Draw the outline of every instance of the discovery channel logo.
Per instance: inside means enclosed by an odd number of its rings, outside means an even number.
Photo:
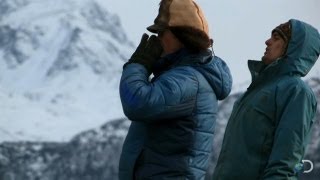
[[[303,165],[304,169],[303,173],[308,173],[312,172],[312,171],[314,167],[313,166],[313,162],[309,160],[302,160]]]

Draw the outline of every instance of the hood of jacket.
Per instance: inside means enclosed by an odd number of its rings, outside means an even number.
[[[228,67],[226,63],[220,58],[216,56],[213,56],[210,50],[200,53],[194,54],[189,52],[185,49],[182,49],[174,53],[168,55],[159,60],[155,67],[155,77],[159,72],[170,69],[176,66],[183,66],[185,65],[192,66],[198,71],[202,74],[209,83],[211,87],[214,91],[218,99],[222,100],[227,97],[230,93],[232,88],[232,76]]]
[[[319,56],[320,52],[320,36],[318,30],[306,23],[295,19],[290,20],[291,28],[291,38],[289,42],[287,50],[284,56],[280,58],[276,61],[268,66],[264,65],[262,61],[253,61],[249,60],[248,65],[254,80],[258,73],[259,74],[260,70],[266,71],[268,69],[273,69],[270,67],[278,67],[279,69],[277,72],[281,74],[297,74],[303,77],[307,75],[316,62]]]
[[[292,19],[290,21],[292,29],[291,39],[290,39],[285,57],[288,59],[287,62],[288,65],[287,72],[297,73],[303,76],[307,75],[317,60],[319,56],[320,52],[320,36],[318,30],[308,24],[298,20]]]

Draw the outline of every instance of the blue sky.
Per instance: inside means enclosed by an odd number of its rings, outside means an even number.
[[[251,78],[247,66],[247,59],[254,59],[259,60],[264,52],[266,47],[264,43],[269,37],[272,29],[281,23],[287,21],[292,18],[302,20],[307,22],[320,30],[320,13],[319,9],[320,5],[320,0],[270,0],[266,1],[248,0],[195,0],[202,8],[208,20],[210,30],[210,34],[214,40],[214,49],[216,54],[226,61],[230,68],[234,78],[234,84],[248,84]],[[117,0],[119,1],[104,0],[107,6],[110,11],[118,14],[121,18],[122,24],[130,39],[137,45],[143,32],[146,32],[146,27],[152,23],[157,14],[160,0]],[[318,62],[308,76],[320,75],[320,62]]]

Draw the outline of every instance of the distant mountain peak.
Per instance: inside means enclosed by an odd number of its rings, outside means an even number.
[[[133,44],[127,36],[122,26],[118,15],[112,13],[97,0],[0,0],[0,115],[0,139],[10,140],[33,139],[41,140],[45,139],[54,140],[62,140],[70,138],[72,134],[97,125],[114,118],[120,118],[124,116],[121,107],[120,100],[118,96],[118,87],[123,65],[129,57],[133,50]],[[57,133],[56,129],[60,129],[65,133]]]
[[[91,69],[92,73],[105,75],[119,73],[123,63],[128,58],[129,52],[133,47],[133,43],[128,38],[123,30],[118,16],[109,12],[94,1],[88,0],[81,1],[69,0],[60,0],[56,1],[46,0],[39,1],[35,0],[25,1],[1,1],[0,7],[6,10],[1,14],[5,17],[0,20],[0,61],[5,62],[5,67],[0,73],[2,79],[1,83],[8,87],[28,89],[43,83],[47,78],[47,76],[56,75],[60,72],[72,70],[81,66]],[[24,82],[34,82],[29,87]],[[19,85],[23,84],[24,87],[13,85],[14,82]]]

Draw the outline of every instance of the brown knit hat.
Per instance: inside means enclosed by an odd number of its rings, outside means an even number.
[[[274,32],[278,32],[282,38],[283,38],[286,43],[288,43],[291,38],[291,26],[290,22],[286,22],[286,23],[281,24],[274,29],[272,31],[272,35]]]
[[[160,4],[159,13],[155,20],[154,19],[154,24],[146,28],[151,32],[156,33],[167,28],[172,27],[180,27],[178,26],[191,27],[197,29],[204,32],[208,37],[209,35],[208,25],[203,13],[199,6],[192,0],[161,0]]]

